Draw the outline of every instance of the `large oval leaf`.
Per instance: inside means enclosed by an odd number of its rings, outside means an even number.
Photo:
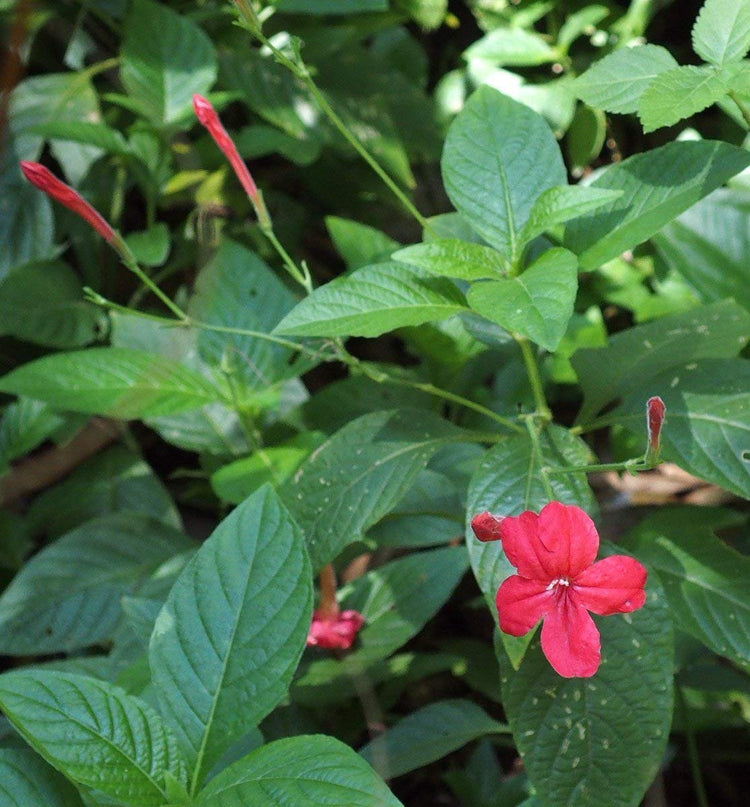
[[[266,485],[231,513],[216,529],[178,578],[155,624],[149,651],[153,681],[164,713],[177,732],[192,769],[192,787],[195,792],[205,774],[234,742],[252,728],[283,698],[305,645],[312,614],[312,575],[301,532],[272,489]]]
[[[512,261],[518,253],[520,233],[529,218],[533,205],[543,191],[567,183],[567,175],[560,151],[551,129],[542,117],[528,107],[484,85],[473,94],[448,131],[442,161],[442,171],[447,192],[456,208],[479,234]]]
[[[287,738],[268,744],[240,760],[215,777],[199,795],[195,807],[241,807],[245,805],[262,805],[266,807],[288,807],[292,805],[325,805],[329,807],[402,807],[401,803],[390,791],[365,760],[350,748],[334,738],[318,735]]]
[[[185,781],[185,768],[174,738],[157,713],[143,702],[111,684],[81,675],[54,671],[29,669],[0,675],[0,706],[13,725],[44,758],[73,781],[100,791],[122,803],[142,807],[159,807],[168,801],[163,777],[168,772],[179,781]]]
[[[29,748],[0,748],[0,798],[5,807],[84,807],[77,790],[59,773],[51,767],[37,754]]]

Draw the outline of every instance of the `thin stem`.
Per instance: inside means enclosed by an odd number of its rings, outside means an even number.
[[[298,55],[298,63],[289,58],[268,40],[257,26],[245,25],[246,29],[271,51],[278,62],[284,66],[305,83],[321,109],[340,133],[385,184],[407,210],[419,223],[424,229],[433,232],[432,226],[385,170],[351,131],[331,106],[315,82],[308,67]]]
[[[532,451],[539,464],[539,472],[545,491],[550,501],[555,500],[555,495],[545,467],[543,465],[543,459],[544,457],[539,438],[539,430],[541,426],[535,417],[525,417],[525,423],[532,445]]]
[[[623,470],[635,473],[653,469],[659,463],[648,463],[642,457],[621,462],[561,467],[545,467],[545,472],[549,474],[559,474],[588,473],[608,471],[619,471]]]
[[[312,281],[308,270],[304,267],[301,271],[276,236],[269,220],[269,223],[261,227],[262,232],[271,243],[279,256],[280,256],[288,272],[305,290],[308,295],[312,292]]]
[[[537,360],[532,349],[531,344],[527,338],[516,334],[515,338],[521,350],[524,362],[534,398],[536,410],[536,414],[545,421],[551,420],[552,416],[545,397],[542,380]]]
[[[688,756],[693,782],[696,797],[699,807],[709,807],[709,803],[705,789],[695,736],[690,720],[688,707],[681,686],[676,686],[675,690],[676,698],[680,711],[684,726]]]
[[[318,610],[323,618],[336,618],[340,612],[337,599],[337,584],[334,566],[330,563],[323,567],[320,573],[320,584],[321,596]]]
[[[747,126],[750,130],[750,111],[734,91],[729,91],[728,95],[731,99],[738,107]]]
[[[185,324],[188,320],[188,315],[170,299],[146,273],[141,269],[132,253],[123,240],[121,238],[115,246],[125,266],[138,277],[141,281],[173,314]]]
[[[459,405],[477,412],[513,431],[522,433],[524,429],[511,419],[500,415],[488,408],[464,397],[426,382],[420,382],[394,376],[354,357],[344,349],[340,348],[339,360],[350,366],[354,372],[358,372],[379,383],[385,383],[412,388],[433,396]]]

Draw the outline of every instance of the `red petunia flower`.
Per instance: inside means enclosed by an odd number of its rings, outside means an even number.
[[[45,167],[38,163],[29,161],[21,161],[21,167],[24,174],[29,181],[38,188],[83,218],[108,242],[117,248],[122,244],[121,239],[115,231],[99,212],[74,189],[59,179]]]
[[[582,509],[553,501],[545,506],[539,514],[527,511],[516,517],[499,518],[484,512],[472,520],[472,527],[481,541],[501,539],[506,556],[519,572],[503,581],[496,595],[501,630],[513,636],[522,636],[544,619],[541,634],[542,650],[556,672],[564,677],[590,677],[598,671],[601,659],[600,634],[588,611],[601,615],[631,612],[644,606],[647,569],[634,558],[617,554],[595,562],[599,547],[599,536],[592,520]]]
[[[344,649],[350,648],[354,642],[359,631],[365,622],[364,618],[359,612],[352,610],[331,614],[318,609],[314,611],[312,623],[307,640],[307,645],[331,649],[335,648]]]

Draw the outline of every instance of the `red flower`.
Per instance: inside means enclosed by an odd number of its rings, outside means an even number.
[[[357,634],[364,623],[364,617],[354,609],[332,614],[326,613],[319,609],[314,611],[312,624],[307,640],[307,646],[317,646],[330,649],[334,648],[347,649],[351,647],[355,640]]]
[[[195,94],[193,98],[195,113],[201,123],[209,132],[219,148],[228,159],[236,175],[251,201],[261,224],[268,224],[268,214],[262,196],[236,146],[221,122],[218,115],[210,101],[199,94]]]
[[[601,661],[600,634],[588,611],[601,615],[630,612],[644,606],[647,571],[643,565],[631,557],[617,554],[594,563],[599,547],[599,537],[593,522],[582,509],[553,501],[545,506],[539,514],[527,510],[518,517],[497,518],[488,513],[479,514],[471,523],[479,540],[501,539],[506,556],[519,571],[503,582],[496,596],[501,630],[513,636],[522,636],[543,620],[540,646],[552,666],[562,677],[590,677],[596,673]]]
[[[108,222],[79,193],[59,179],[46,168],[38,163],[27,161],[21,161],[21,168],[27,179],[38,188],[83,218],[103,237],[111,244],[118,246],[121,242],[120,238]]]

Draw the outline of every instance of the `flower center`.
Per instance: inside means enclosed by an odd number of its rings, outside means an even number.
[[[569,587],[570,585],[570,580],[566,578],[559,578],[550,582],[546,590],[552,590],[558,586],[562,586]]]

